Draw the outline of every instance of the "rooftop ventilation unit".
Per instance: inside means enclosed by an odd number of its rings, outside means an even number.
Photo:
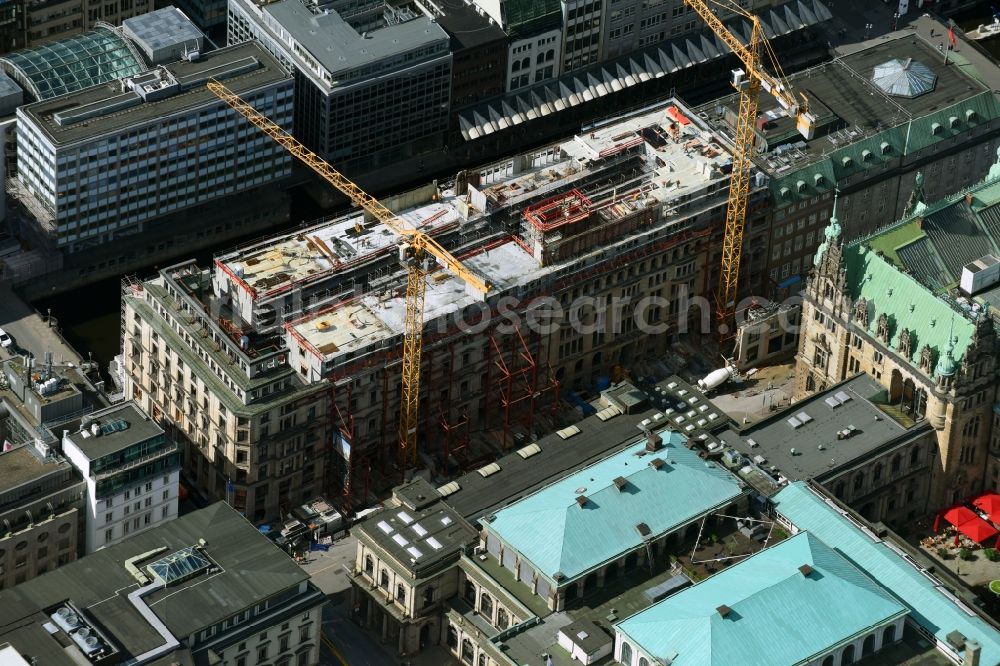
[[[804,577],[809,577],[813,571],[812,567],[807,564],[803,564],[798,568]]]
[[[581,494],[575,498],[576,502],[580,507],[584,507],[588,501],[588,498],[584,495]]]
[[[724,618],[728,616],[731,612],[731,608],[724,604],[716,608],[720,616]]]
[[[617,476],[613,481],[614,484],[619,491],[622,491],[628,483],[627,479],[621,476]]]
[[[660,450],[663,446],[661,434],[653,432],[648,436],[645,447],[646,451],[653,452]]]

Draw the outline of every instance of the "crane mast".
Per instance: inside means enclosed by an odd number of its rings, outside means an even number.
[[[719,284],[716,296],[716,319],[719,338],[725,340],[735,334],[735,313],[748,200],[750,195],[756,120],[758,111],[759,95],[762,88],[772,95],[788,116],[795,119],[798,131],[809,140],[813,137],[815,118],[809,111],[808,98],[796,99],[782,79],[764,70],[761,50],[766,51],[777,72],[781,74],[780,66],[771,50],[758,18],[736,6],[712,3],[743,15],[751,23],[751,36],[746,44],[729,30],[705,0],[684,0],[743,64],[743,69],[733,71],[733,84],[739,94],[739,111],[735,128],[732,172],[727,205]]]
[[[429,235],[410,227],[377,200],[351,181],[274,122],[258,112],[224,85],[214,80],[207,83],[208,89],[343,194],[354,204],[394,231],[401,238],[400,258],[407,270],[405,329],[403,343],[399,435],[399,462],[403,470],[415,466],[417,453],[416,440],[418,427],[424,303],[427,273],[434,267],[435,260],[464,281],[471,288],[484,295],[492,288],[491,284],[469,269]]]

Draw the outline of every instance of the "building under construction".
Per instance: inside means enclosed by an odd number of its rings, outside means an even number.
[[[457,175],[453,182],[432,184],[382,201],[407,225],[428,234],[494,286],[486,298],[470,292],[461,279],[442,269],[427,275],[418,450],[420,463],[439,480],[491,461],[501,452],[527,446],[541,433],[565,424],[558,408],[562,397],[591,389],[664,352],[690,326],[693,331],[710,316],[705,307],[688,307],[689,296],[710,294],[717,267],[731,163],[728,142],[677,99],[590,127],[570,139]],[[218,444],[193,447],[213,466],[217,477],[247,484],[242,497],[268,496],[266,515],[274,503],[275,468],[299,470],[302,464],[286,465],[269,441],[284,436],[282,400],[323,407],[300,425],[334,445],[326,480],[344,490],[346,502],[358,505],[402,478],[397,460],[401,359],[405,322],[405,270],[401,267],[396,234],[360,210],[289,234],[254,243],[219,256],[208,270],[189,264],[165,270],[146,285],[128,285],[123,313],[125,357],[131,354],[129,300],[176,293],[202,310],[189,319],[207,320],[205,333],[158,327],[172,337],[166,346],[192,346],[190,374],[234,375],[215,390],[238,391],[237,417],[247,432],[223,434]],[[233,362],[201,368],[205,341],[223,350]],[[765,177],[755,174],[750,210],[758,211],[764,202]],[[148,374],[127,372],[129,381],[149,399],[159,387],[142,385]],[[255,390],[279,375],[284,387],[276,394]],[[155,303],[136,318],[161,317]],[[197,414],[174,424],[183,431]],[[751,220],[747,232],[751,243],[757,229]],[[247,498],[248,515],[260,514]],[[159,405],[167,419],[173,406]]]

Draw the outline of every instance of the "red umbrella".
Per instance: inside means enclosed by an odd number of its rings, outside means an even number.
[[[1000,494],[990,491],[981,495],[973,501],[973,505],[985,512],[996,522],[1000,515]]]
[[[959,526],[959,530],[977,543],[981,543],[987,539],[998,534],[998,530],[982,519],[976,518]]]
[[[953,525],[957,527],[971,520],[979,518],[972,510],[962,505],[956,505],[943,512],[944,519]]]
[[[937,533],[939,530],[941,515],[939,514],[938,513],[935,517],[933,528],[933,532]]]
[[[956,532],[954,542],[954,547],[959,547],[960,545],[960,536],[958,532]]]

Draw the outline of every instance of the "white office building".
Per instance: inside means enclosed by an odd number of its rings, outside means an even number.
[[[157,220],[218,198],[235,195],[288,176],[291,172],[291,158],[286,151],[250,124],[204,87],[209,78],[217,79],[287,130],[292,130],[293,80],[287,71],[259,45],[248,43],[203,54],[190,51],[185,59],[107,85],[92,87],[17,109],[18,174],[15,194],[37,219],[44,235],[65,251],[73,252],[155,228]]]
[[[178,445],[168,438],[163,429],[133,402],[129,401],[88,415],[75,432],[65,431],[63,437],[63,454],[81,473],[87,484],[85,552],[90,553],[177,517],[181,454]]]

